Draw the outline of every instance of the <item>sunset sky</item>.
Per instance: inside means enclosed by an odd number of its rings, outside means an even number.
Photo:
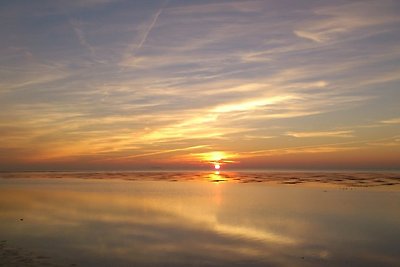
[[[0,1],[0,170],[169,169],[205,169],[214,167],[208,162],[222,160],[221,170],[246,169],[400,169],[400,1],[392,0],[351,1],[291,0],[238,1],[134,0],[18,1]]]

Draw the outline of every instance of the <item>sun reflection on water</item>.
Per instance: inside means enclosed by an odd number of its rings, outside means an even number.
[[[221,175],[219,171],[214,171],[216,172],[211,173],[207,176],[207,180],[208,180],[214,183],[227,182],[230,180],[228,178],[223,176],[224,175]]]
[[[115,173],[93,175],[98,179],[70,179],[74,176],[83,178],[83,173],[54,174],[69,179],[26,179],[26,173],[19,178],[0,179],[0,202],[2,206],[0,217],[0,236],[4,239],[20,243],[22,247],[39,251],[45,255],[61,255],[54,258],[64,262],[72,259],[79,266],[107,266],[110,261],[116,266],[174,266],[203,265],[205,259],[217,266],[225,267],[243,263],[247,266],[310,266],[314,264],[337,266],[346,261],[352,266],[395,266],[400,257],[387,247],[394,249],[399,242],[396,238],[398,217],[395,208],[399,200],[397,194],[390,194],[386,191],[370,191],[365,187],[360,190],[346,190],[342,188],[312,187],[291,184],[287,185],[267,186],[253,182],[260,174],[253,175],[228,172],[213,171],[198,173],[139,173],[129,174],[131,179],[136,176],[135,182],[115,178]],[[293,179],[295,173],[274,174],[275,179]],[[237,183],[238,176],[244,182],[253,181],[246,185]],[[303,178],[315,179],[314,174],[307,173]],[[366,221],[374,228],[360,227]],[[188,183],[188,177],[196,175],[192,183]],[[361,250],[353,250],[354,246],[361,247]],[[266,179],[272,179],[268,174],[264,174]],[[364,240],[375,240],[370,244]],[[378,256],[371,258],[371,254]]]

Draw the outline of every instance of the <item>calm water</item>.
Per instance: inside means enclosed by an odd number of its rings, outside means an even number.
[[[400,176],[396,174],[358,173],[152,173],[56,173],[0,173],[0,239],[12,246],[39,255],[56,264],[83,266],[400,266]]]

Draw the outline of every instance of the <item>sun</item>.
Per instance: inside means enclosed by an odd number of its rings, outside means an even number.
[[[232,163],[236,163],[237,161],[231,159],[237,156],[237,154],[230,153],[221,151],[210,151],[212,152],[207,152],[192,154],[197,157],[196,158],[201,160],[204,163],[210,164],[209,167],[213,166],[216,171],[218,171],[224,167],[224,170],[226,165]]]

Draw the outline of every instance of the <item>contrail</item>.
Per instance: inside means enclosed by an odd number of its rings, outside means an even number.
[[[143,45],[146,41],[149,34],[155,25],[158,19],[158,18],[161,14],[163,10],[163,8],[159,10],[154,17],[153,20],[149,26],[146,32],[145,32],[143,37],[139,44],[137,46],[136,50],[139,50]]]
[[[142,46],[143,46],[146,41],[148,37],[148,36],[156,24],[159,17],[160,16],[167,5],[168,4],[168,0],[167,2],[166,0],[164,4],[160,9],[155,15],[152,21],[147,29],[144,34],[141,40],[138,45],[137,45],[133,55],[134,56],[138,50],[140,50]]]
[[[92,56],[94,56],[95,52],[95,51],[94,47],[90,45],[86,38],[85,34],[80,26],[80,24],[78,21],[70,19],[69,22],[71,25],[78,39],[80,44],[88,50],[89,50]]]

